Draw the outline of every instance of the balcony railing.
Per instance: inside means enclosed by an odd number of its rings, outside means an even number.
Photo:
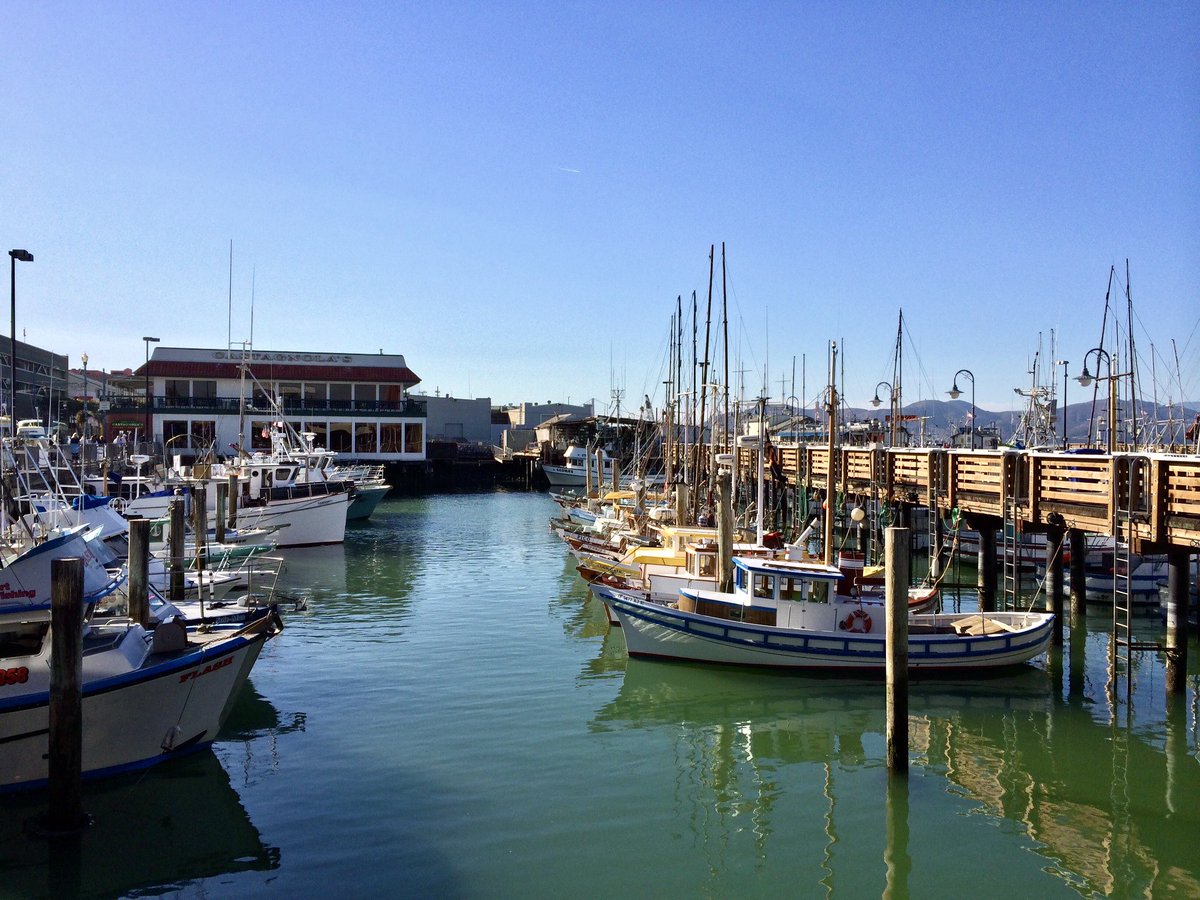
[[[409,399],[397,401],[379,400],[315,400],[299,398],[284,398],[283,413],[288,416],[307,416],[362,413],[383,417],[425,418],[427,414],[425,402]],[[199,412],[224,415],[238,414],[242,403],[238,398],[208,398],[156,396],[151,398],[151,411],[160,415],[178,412]],[[144,411],[146,407],[146,398],[139,396],[111,396],[107,398],[112,410],[127,411],[131,410]],[[260,418],[269,418],[276,414],[271,407],[246,403],[245,414]]]

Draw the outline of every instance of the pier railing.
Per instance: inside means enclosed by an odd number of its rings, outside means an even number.
[[[1052,525],[1111,536],[1115,525],[1133,541],[1135,551],[1151,552],[1171,546],[1200,549],[1200,456],[1157,453],[1063,453],[1011,450],[954,450],[939,448],[842,447],[835,450],[833,485],[829,485],[830,453],[827,445],[777,445],[772,452],[786,483],[811,490],[833,490],[842,495],[874,496],[890,503],[907,503],[1005,519],[1014,513],[1025,529],[1035,531]],[[738,464],[746,475],[755,471],[757,447],[739,447]]]

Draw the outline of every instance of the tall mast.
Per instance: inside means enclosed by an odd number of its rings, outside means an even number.
[[[835,457],[837,446],[837,409],[838,401],[836,385],[837,359],[837,342],[830,342],[830,365],[828,391],[828,421],[829,425],[827,470],[823,536],[824,561],[826,565],[833,565],[833,524],[835,512]]]

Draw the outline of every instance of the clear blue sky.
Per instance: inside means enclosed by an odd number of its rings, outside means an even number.
[[[1164,391],[1178,351],[1185,395],[1200,400],[1200,4],[1188,3],[125,3],[46,3],[7,4],[0,39],[0,241],[36,254],[18,269],[18,336],[102,369],[140,365],[147,333],[172,346],[221,346],[250,338],[253,277],[253,343],[260,349],[403,353],[426,389],[510,401],[607,401],[616,386],[633,406],[647,393],[661,403],[668,329],[677,294],[707,296],[709,244],[726,242],[732,355],[753,395],[767,366],[775,398],[797,359],[795,394],[824,380],[827,341],[843,342],[846,401],[865,406],[879,380],[890,380],[898,310],[906,316],[905,401],[944,396],[957,368],[974,371],[980,407],[1010,410],[1040,338],[1045,359],[1053,329],[1074,375],[1084,352],[1097,344],[1109,269],[1130,262],[1143,379],[1149,383],[1151,341]],[[233,327],[229,328],[229,240],[234,240]]]

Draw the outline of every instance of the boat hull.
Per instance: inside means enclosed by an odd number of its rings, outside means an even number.
[[[147,767],[169,758],[211,745],[266,642],[276,631],[262,622],[254,628],[164,662],[115,676],[85,681],[82,699],[82,771],[86,778],[98,778]],[[36,694],[0,699],[0,744],[4,747],[0,792],[44,786],[48,777],[47,749],[48,745],[49,698],[46,690]]]
[[[712,663],[807,670],[884,671],[886,639],[883,635],[778,628],[698,615],[638,600],[623,592],[601,585],[591,587],[620,620],[630,655]],[[930,671],[961,671],[999,668],[1024,664],[1047,650],[1051,637],[1053,616],[1045,613],[1011,614],[988,614],[988,620],[1009,621],[1023,626],[1020,630],[966,637],[955,634],[909,633],[909,668]],[[910,629],[945,626],[965,616],[930,615],[910,617]]]

